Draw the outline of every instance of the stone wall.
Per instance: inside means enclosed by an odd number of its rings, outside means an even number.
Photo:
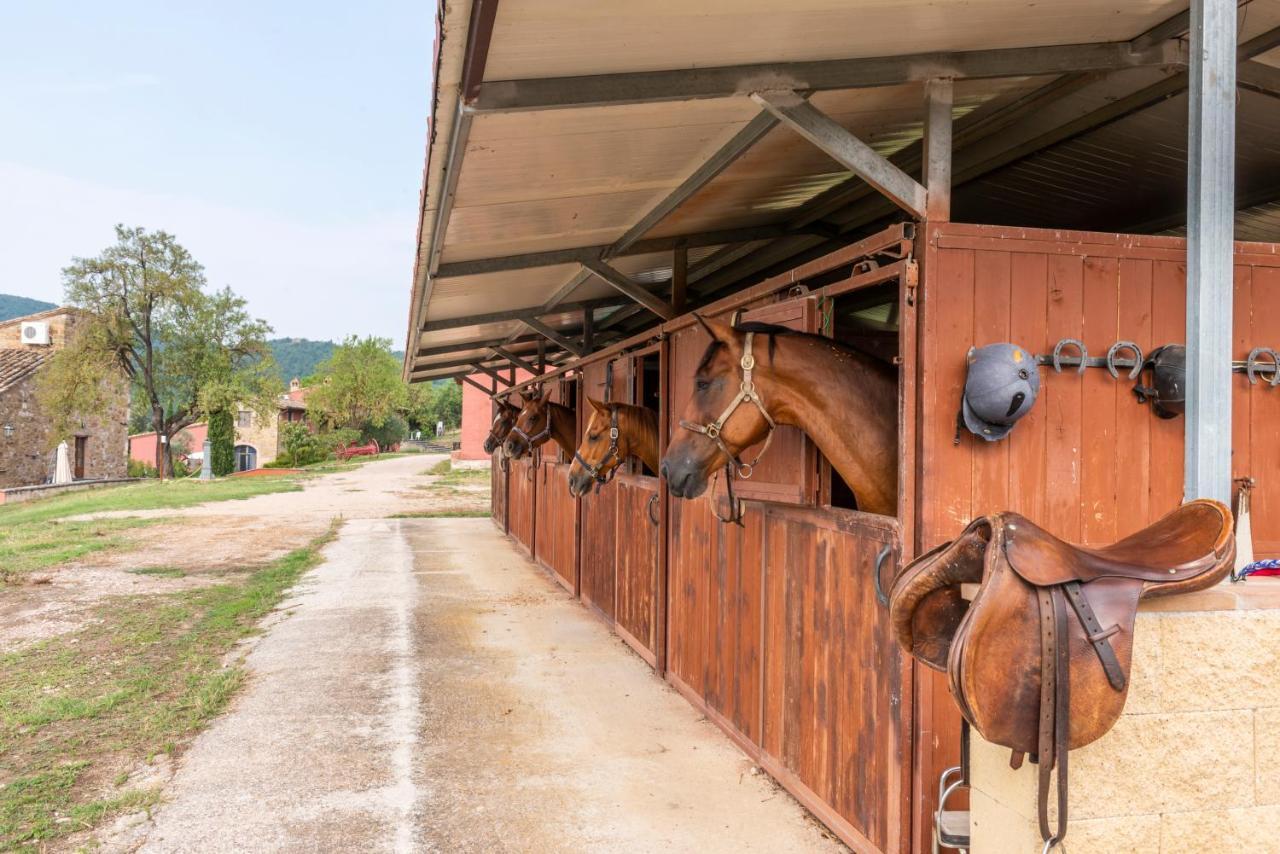
[[[74,328],[77,320],[74,312],[57,312],[52,310],[34,315],[7,320],[0,323],[0,348],[17,348],[30,346],[23,343],[21,337],[21,323],[33,320],[48,324],[50,331],[51,345],[40,349],[55,350],[65,346],[68,337]]]
[[[257,452],[257,465],[260,467],[275,460],[278,455],[279,437],[279,417],[274,412],[268,419],[263,419],[255,412],[249,411],[249,426],[240,426],[240,413],[238,411],[232,414],[235,419],[235,445],[251,445]]]
[[[1144,604],[1136,626],[1131,686],[1124,715],[1103,739],[1069,754],[1069,831],[1062,852],[1213,852],[1280,851],[1280,579],[1256,578],[1250,582]],[[984,742],[975,734],[972,746],[972,851],[976,854],[1039,851],[1036,767],[1028,762],[1018,772],[1008,768],[1009,751]]]
[[[0,431],[0,488],[41,484],[53,476],[56,449],[49,421],[41,412],[35,391],[38,371],[0,394],[0,425],[12,425],[14,434],[8,438]],[[85,479],[124,477],[127,473],[129,396],[127,383],[121,379],[106,411],[101,414],[84,418],[75,434],[86,437]],[[74,440],[68,440],[70,460],[74,466]]]

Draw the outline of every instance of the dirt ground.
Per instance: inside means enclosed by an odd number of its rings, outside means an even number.
[[[239,501],[223,501],[183,509],[110,512],[69,519],[128,517],[154,519],[156,523],[124,532],[128,546],[33,575],[28,584],[6,588],[0,596],[0,653],[77,628],[97,604],[109,596],[172,591],[215,583],[226,573],[265,563],[303,546],[325,531],[332,519],[382,518],[393,514],[473,508],[485,504],[455,488],[440,490],[429,489],[439,478],[423,474],[445,457],[441,454],[393,458],[303,482],[303,492],[273,493]],[[181,568],[181,577],[146,574],[145,570]]]
[[[139,531],[146,548],[54,572],[46,584],[32,585],[28,616],[73,624],[83,603],[111,592],[131,592],[202,583],[302,545],[340,515],[346,520],[337,538],[247,651],[249,683],[225,713],[184,752],[175,766],[157,765],[151,779],[162,784],[162,804],[148,813],[125,814],[89,837],[68,841],[111,852],[723,851],[816,852],[845,849],[600,623],[524,557],[484,518],[386,518],[437,509],[468,496],[420,489],[433,457],[386,459],[311,481],[302,493],[279,493],[161,515],[174,519]],[[185,566],[183,577],[135,575],[138,566]]]

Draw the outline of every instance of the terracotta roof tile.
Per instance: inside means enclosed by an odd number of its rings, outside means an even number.
[[[42,364],[46,357],[47,353],[42,351],[23,348],[0,348],[0,391],[6,390],[31,373]]]

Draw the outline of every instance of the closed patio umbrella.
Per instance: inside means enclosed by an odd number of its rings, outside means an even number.
[[[57,446],[55,469],[53,483],[58,484],[70,483],[73,479],[69,461],[69,452],[67,444],[64,440]]]

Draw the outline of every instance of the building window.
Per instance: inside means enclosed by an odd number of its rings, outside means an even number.
[[[240,410],[237,414],[236,426],[240,428],[247,428],[251,426],[252,416],[252,411]]]
[[[257,454],[256,449],[248,445],[236,445],[234,449],[236,471],[247,471],[257,468]]]

